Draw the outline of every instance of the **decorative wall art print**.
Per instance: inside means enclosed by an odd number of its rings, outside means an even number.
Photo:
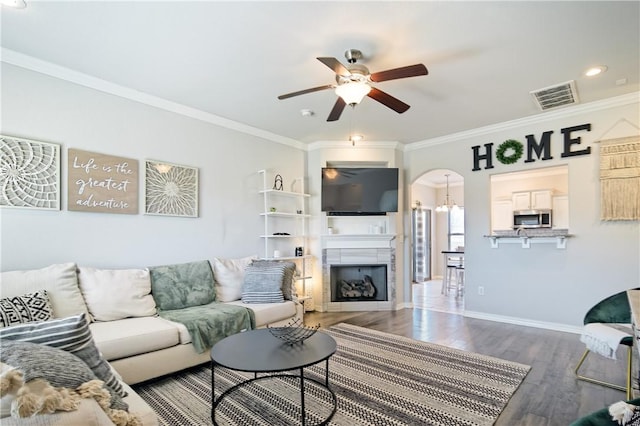
[[[0,207],[46,209],[44,210],[60,210],[60,145],[0,135]]]
[[[68,200],[67,204],[68,210],[75,211],[126,214],[138,214],[138,199],[139,165],[137,160],[128,158],[68,148]]]
[[[145,168],[145,213],[151,215],[161,215],[191,217],[198,217],[198,168],[151,160],[147,160]]]

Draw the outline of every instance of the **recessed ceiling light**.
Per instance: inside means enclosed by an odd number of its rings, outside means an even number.
[[[606,71],[607,67],[603,65],[599,65],[601,66],[596,66],[588,69],[585,73],[585,76],[590,77],[596,76]]]
[[[26,8],[27,5],[25,0],[1,0],[0,4],[4,6],[11,7],[11,8],[20,9]]]

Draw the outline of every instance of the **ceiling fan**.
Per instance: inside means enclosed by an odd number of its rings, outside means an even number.
[[[355,49],[349,49],[344,53],[349,65],[345,66],[334,57],[318,57],[317,59],[335,72],[336,84],[329,84],[277,96],[280,100],[327,89],[335,89],[338,98],[326,121],[335,121],[339,119],[346,105],[356,106],[366,95],[399,113],[405,112],[410,106],[396,98],[376,88],[372,84],[386,81],[429,74],[424,64],[418,64],[372,73],[364,65],[355,63],[362,58],[362,53]]]

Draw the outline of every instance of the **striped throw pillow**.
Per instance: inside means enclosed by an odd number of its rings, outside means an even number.
[[[243,303],[282,303],[284,300],[282,289],[283,278],[285,273],[286,265],[282,263],[277,263],[252,263],[246,267],[241,299]]]
[[[120,382],[113,373],[110,366],[101,355],[94,343],[85,312],[79,315],[37,323],[29,323],[0,329],[0,339],[17,340],[40,344],[61,349],[73,354],[85,362],[98,378],[122,397],[128,396]]]

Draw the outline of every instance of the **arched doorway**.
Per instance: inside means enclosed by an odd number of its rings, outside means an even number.
[[[448,278],[455,279],[464,277],[464,178],[454,171],[446,169],[437,169],[425,173],[411,184],[410,198],[411,204],[411,268],[412,298],[414,307],[457,313],[464,311],[464,291],[455,291],[450,286],[448,290],[443,287],[443,279]],[[458,259],[462,267],[455,270],[446,267],[446,252],[460,252],[450,256],[449,260]]]

